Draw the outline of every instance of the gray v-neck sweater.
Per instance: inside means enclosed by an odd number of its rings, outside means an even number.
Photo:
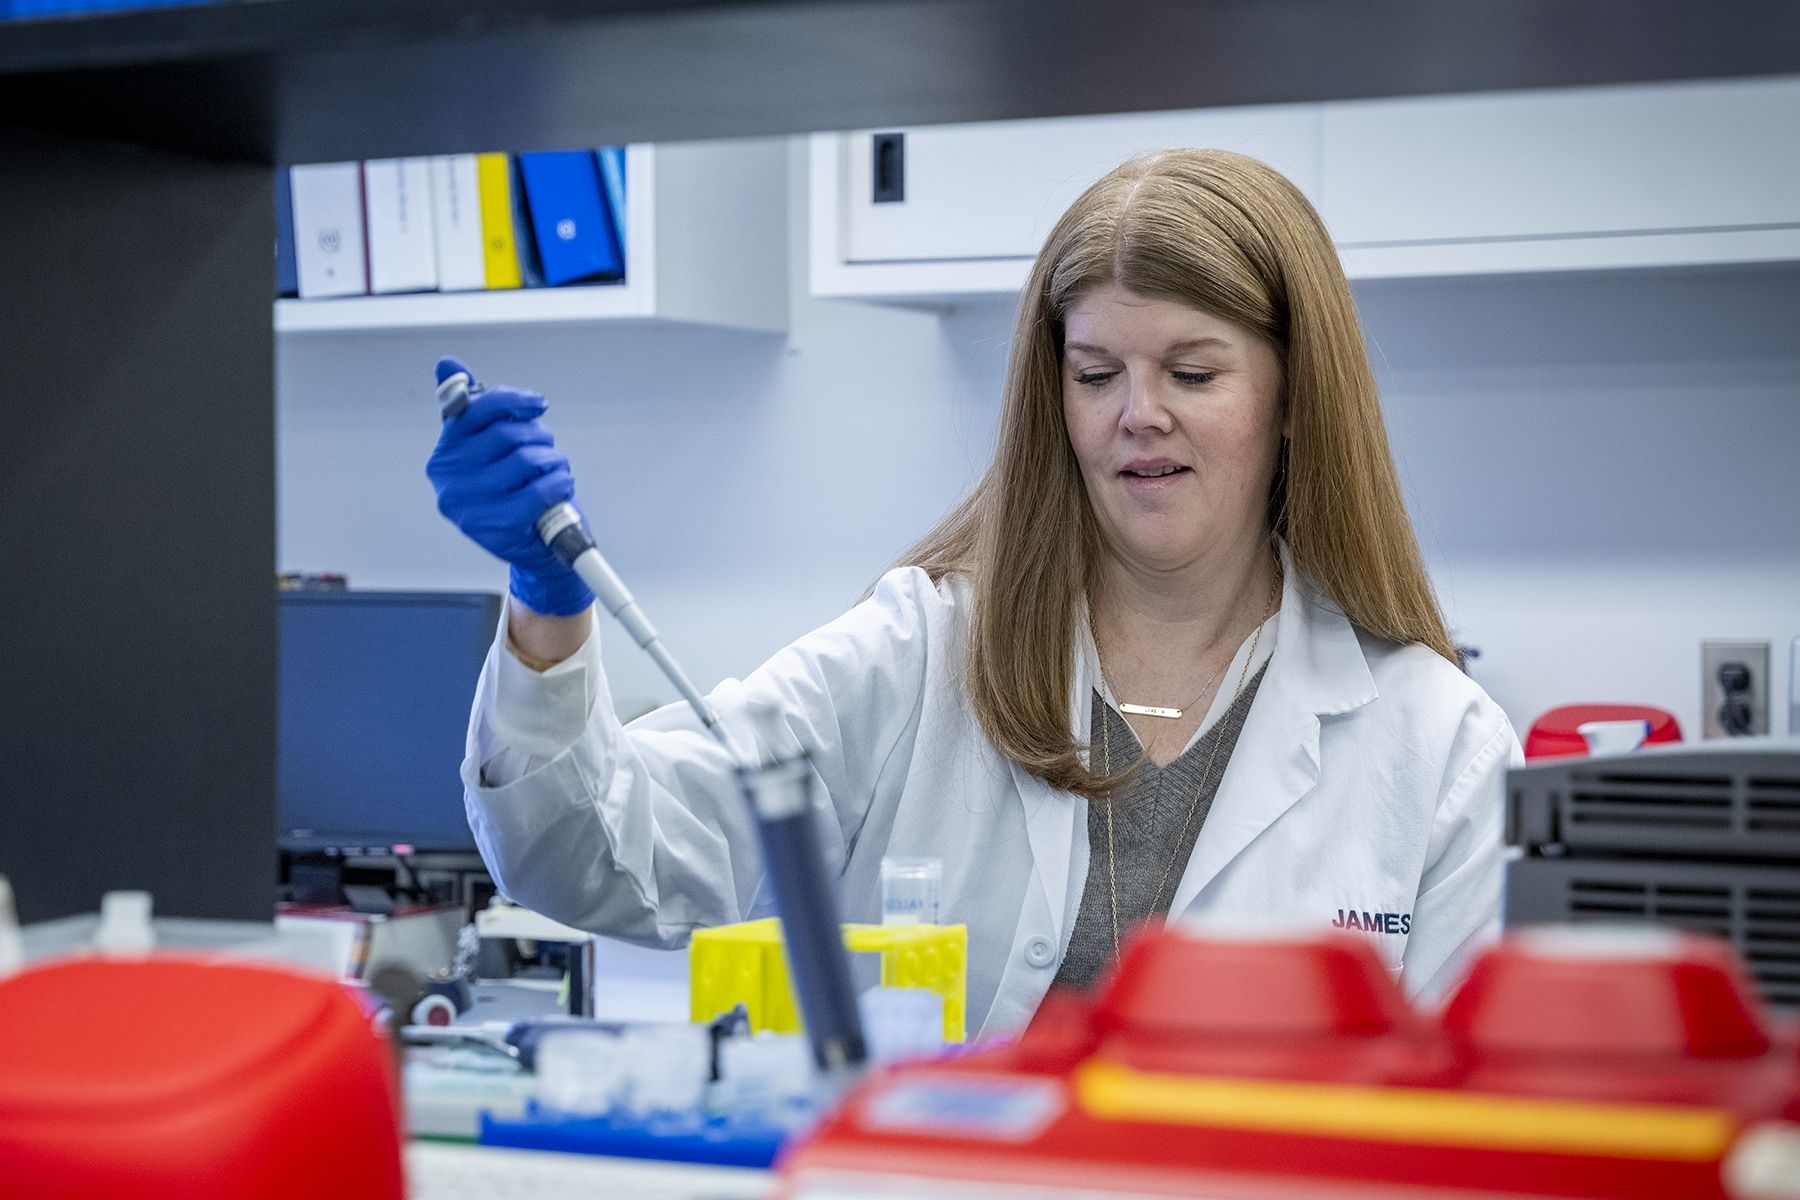
[[[1088,809],[1089,863],[1078,913],[1055,984],[1087,988],[1114,960],[1113,883],[1109,870],[1106,805],[1111,803],[1119,939],[1144,918],[1167,912],[1265,672],[1266,662],[1212,727],[1177,758],[1162,768],[1148,761],[1128,789],[1109,802],[1090,802]],[[1097,769],[1102,765],[1102,746],[1109,739],[1113,768],[1119,769],[1143,753],[1130,726],[1096,691],[1091,697],[1091,761]]]

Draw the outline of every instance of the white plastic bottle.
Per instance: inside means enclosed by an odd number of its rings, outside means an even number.
[[[102,898],[100,921],[94,937],[94,949],[101,955],[123,957],[143,955],[155,947],[155,933],[151,924],[152,898],[150,892],[121,890],[105,893]]]
[[[0,979],[12,974],[23,968],[24,950],[21,930],[17,918],[12,888],[7,877],[0,873]]]

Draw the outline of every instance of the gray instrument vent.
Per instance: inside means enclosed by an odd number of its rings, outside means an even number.
[[[1507,840],[1522,851],[1507,867],[1505,921],[1508,927],[1545,922],[1641,922],[1724,937],[1736,947],[1770,1005],[1800,1010],[1800,741],[1757,738],[1674,746],[1605,758],[1564,758],[1512,770],[1508,776]]]
[[[1695,857],[1800,859],[1800,779],[1794,754],[1685,755],[1644,753],[1616,758],[1566,760],[1515,770],[1509,776],[1509,841],[1531,848],[1588,849]]]
[[[1766,1000],[1775,1006],[1800,1007],[1800,879],[1793,889],[1682,886],[1575,879],[1569,883],[1569,910],[1577,920],[1639,920],[1676,928],[1716,934],[1736,943],[1762,988]]]
[[[1671,863],[1566,859],[1531,859],[1510,864],[1506,918],[1509,926],[1551,921],[1645,923],[1725,937],[1737,947],[1769,1005],[1800,1010],[1800,872],[1790,868],[1744,865],[1695,866]]]

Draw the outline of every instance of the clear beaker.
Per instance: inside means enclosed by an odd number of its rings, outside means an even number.
[[[890,925],[937,924],[939,919],[939,901],[942,873],[941,859],[927,857],[884,856],[881,864],[882,924]]]

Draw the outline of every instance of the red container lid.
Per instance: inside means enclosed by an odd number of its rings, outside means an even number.
[[[1445,1003],[1441,1020],[1447,1034],[1487,1052],[1549,1056],[1558,1059],[1592,1056],[1683,1059],[1756,1057],[1766,1053],[1771,1045],[1757,1003],[1730,946],[1715,939],[1653,928],[1545,926],[1516,933],[1483,952]]]
[[[1676,717],[1666,710],[1645,705],[1598,703],[1559,706],[1547,711],[1532,722],[1523,748],[1527,761],[1588,754],[1587,742],[1579,730],[1581,725],[1597,721],[1645,720],[1651,725],[1645,744],[1678,742],[1683,739]]]
[[[1292,1038],[1372,1037],[1414,1027],[1417,1021],[1400,988],[1376,951],[1362,938],[1309,931],[1288,936],[1255,932],[1239,935],[1179,924],[1160,927],[1148,926],[1132,938],[1097,999],[1094,1016],[1100,1028],[1167,1035]]]
[[[17,1194],[123,1200],[177,1195],[195,1200],[256,1196],[265,1200],[293,1200],[340,1193],[345,1180],[356,1180],[355,1195],[373,1200],[398,1200],[402,1195],[397,1094],[390,1051],[351,996],[336,981],[272,968],[160,955],[138,960],[73,959],[45,965],[0,982],[0,1175]]]

